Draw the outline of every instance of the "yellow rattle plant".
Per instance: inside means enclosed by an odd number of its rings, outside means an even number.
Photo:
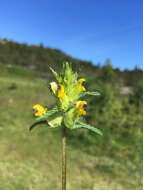
[[[73,130],[79,128],[85,128],[90,130],[100,135],[102,135],[101,131],[98,129],[86,123],[84,117],[87,113],[86,108],[88,104],[87,103],[85,99],[87,95],[97,96],[101,95],[96,90],[95,92],[91,92],[86,89],[85,84],[86,80],[83,78],[78,78],[78,77],[77,73],[73,72],[71,65],[67,62],[62,65],[64,66],[63,67],[61,73],[58,73],[51,68],[50,69],[55,77],[55,81],[50,82],[50,89],[53,95],[56,99],[56,103],[54,107],[50,110],[46,107],[42,107],[44,106],[37,104],[33,106],[33,112],[36,121],[30,126],[30,130],[31,130],[37,125],[41,123],[46,123],[49,127],[50,128],[61,127],[63,132],[62,141],[62,190],[66,190],[66,128]]]

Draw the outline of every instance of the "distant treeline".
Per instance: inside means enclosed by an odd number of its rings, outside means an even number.
[[[70,56],[60,50],[52,48],[45,47],[42,43],[38,45],[34,45],[22,44],[9,40],[5,39],[1,39],[0,42],[0,63],[4,64],[21,66],[29,68],[31,70],[36,70],[41,72],[42,73],[48,73],[49,71],[49,66],[53,67],[57,70],[61,67],[61,63],[65,61],[73,62],[72,63],[74,68],[83,75],[88,76],[89,78],[102,80],[105,82],[119,82],[119,83],[124,85],[125,86],[132,86],[137,82],[135,81],[143,80],[143,71],[139,68],[137,66],[132,70],[127,70],[121,71],[120,69],[112,67],[112,63],[110,59],[105,60],[105,64],[94,64],[91,62],[77,59]]]

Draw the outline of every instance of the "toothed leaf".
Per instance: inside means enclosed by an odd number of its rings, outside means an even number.
[[[47,124],[47,121],[45,120],[43,121],[39,121],[34,123],[29,127],[29,131],[32,131],[33,129],[41,124]]]
[[[58,76],[57,72],[55,71],[50,67],[50,69],[55,77],[57,78]]]
[[[61,78],[60,75],[57,75],[59,74],[50,67],[50,69],[54,76],[58,82],[61,82]]]
[[[85,128],[90,130],[102,136],[103,135],[101,131],[99,129],[87,124],[83,123],[78,123],[74,125],[74,129],[79,128]]]
[[[87,91],[87,92],[82,93],[80,96],[80,98],[86,96],[87,95],[96,96],[100,96],[100,93],[96,91],[94,92]]]

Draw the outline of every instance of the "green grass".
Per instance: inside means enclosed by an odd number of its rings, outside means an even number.
[[[29,125],[33,122],[31,108],[34,103],[40,103],[51,105],[55,102],[50,95],[47,84],[48,82],[36,77],[36,73],[31,73],[26,71],[21,73],[20,68],[16,70],[18,72],[10,72],[5,68],[0,67],[0,149],[0,189],[5,190],[61,190],[61,138],[60,129],[50,129],[43,125],[36,128],[30,133],[28,130]],[[142,159],[143,153],[142,149],[143,145],[143,134],[141,129],[132,129],[123,135],[118,135],[119,130],[111,131],[104,129],[104,137],[94,136],[85,130],[80,130],[73,132],[69,132],[68,149],[68,163],[67,190],[142,190],[143,184],[143,166]]]

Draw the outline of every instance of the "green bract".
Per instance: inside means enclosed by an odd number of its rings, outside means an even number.
[[[50,68],[55,78],[55,81],[50,82],[50,88],[52,93],[56,98],[56,105],[50,110],[47,109],[37,104],[33,106],[34,110],[34,114],[36,117],[35,122],[30,128],[30,130],[35,126],[41,123],[46,123],[49,127],[53,128],[62,126],[62,125],[70,129],[85,128],[86,128],[100,135],[102,135],[101,131],[98,129],[85,123],[84,122],[84,116],[86,115],[86,111],[85,107],[87,106],[87,102],[82,99],[89,95],[94,96],[100,96],[99,92],[95,91],[96,92],[91,92],[87,91],[84,85],[84,84],[86,80],[83,78],[78,78],[78,77],[77,73],[73,72],[72,68],[70,63],[65,62],[63,66],[61,73],[58,73],[51,68]]]

